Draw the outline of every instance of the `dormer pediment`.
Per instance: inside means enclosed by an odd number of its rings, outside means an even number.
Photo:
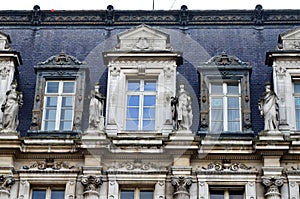
[[[158,30],[143,24],[118,35],[118,46],[115,50],[126,51],[163,51],[170,50],[169,35]]]
[[[300,27],[297,27],[297,28],[290,30],[284,33],[279,35],[279,43],[283,44],[282,45],[283,50],[300,50]]]

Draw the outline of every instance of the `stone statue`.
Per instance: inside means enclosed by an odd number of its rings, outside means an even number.
[[[94,90],[91,91],[89,109],[89,129],[99,130],[103,130],[104,126],[104,118],[103,114],[104,104],[105,97],[99,92],[100,84],[98,83],[96,83],[94,87]]]
[[[1,107],[1,111],[3,112],[3,131],[10,131],[15,132],[18,126],[19,122],[18,118],[19,106],[21,106],[23,105],[23,101],[22,99],[23,97],[21,92],[16,91],[17,85],[16,81],[11,84],[11,90],[7,91],[6,94],[6,98],[4,102]]]
[[[193,116],[192,112],[191,99],[190,95],[186,92],[184,88],[184,84],[180,84],[180,87],[178,96],[174,97],[171,97],[172,115],[174,116],[172,116],[174,124],[174,129],[179,130],[190,130],[190,128],[192,125]]]
[[[271,86],[270,82],[266,82],[265,85],[265,91],[260,98],[258,102],[258,106],[260,111],[261,116],[265,117],[264,118],[264,130],[278,130],[279,122],[279,115],[278,98],[274,91],[271,90]]]

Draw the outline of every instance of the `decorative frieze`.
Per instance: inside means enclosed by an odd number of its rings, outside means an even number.
[[[61,161],[55,161],[52,159],[48,159],[44,161],[39,161],[35,162],[29,166],[26,165],[24,166],[23,167],[24,170],[42,170],[51,169],[56,170],[75,169],[75,166],[70,166],[69,163],[68,163]]]
[[[158,169],[158,167],[154,164],[150,162],[143,162],[142,160],[138,159],[137,159],[133,161],[127,161],[122,163],[116,164],[115,164],[111,167],[117,169],[121,170],[125,170],[129,171],[138,170],[146,171],[149,170]]]
[[[182,176],[176,177],[178,176],[175,176],[171,178],[171,184],[174,186],[175,190],[173,195],[174,197],[174,199],[188,199],[190,198],[190,194],[189,191],[191,184],[192,186],[192,181],[191,177]]]
[[[281,176],[263,176],[262,178],[262,182],[264,186],[265,186],[267,190],[265,195],[266,199],[281,199],[280,187],[283,185],[285,177]]]
[[[202,171],[213,171],[218,172],[229,171],[233,172],[244,171],[256,171],[256,169],[252,167],[248,167],[248,166],[242,163],[231,163],[231,161],[227,160],[222,162],[211,163],[206,167],[208,168],[202,167]]]

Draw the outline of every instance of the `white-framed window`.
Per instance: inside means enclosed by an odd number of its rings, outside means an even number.
[[[43,113],[42,124],[42,130],[59,130],[63,131],[68,130],[72,130],[73,122],[74,110],[75,90],[75,81],[65,80],[67,81],[59,80],[52,80],[50,81],[46,81],[44,99]]]
[[[211,82],[210,85],[210,132],[218,132],[225,131],[236,132],[241,131],[241,92],[240,83],[237,81],[230,82]]]
[[[294,130],[299,131],[300,131],[300,80],[296,80],[294,81],[293,82],[293,90],[294,102],[295,110],[294,108],[295,112],[295,125],[296,129]]]
[[[144,189],[137,188],[133,189],[121,189],[120,194],[120,199],[154,199],[154,191],[150,189]]]
[[[244,190],[240,189],[211,189],[210,192],[210,199],[245,199],[245,197]]]
[[[31,189],[31,199],[64,199],[65,197],[65,190],[61,188],[47,187],[45,188],[35,188]]]
[[[157,87],[157,80],[149,80],[145,79],[137,80],[132,80],[128,79],[127,82],[127,89],[126,112],[126,130],[130,131],[139,130],[148,131],[155,130],[156,119]]]

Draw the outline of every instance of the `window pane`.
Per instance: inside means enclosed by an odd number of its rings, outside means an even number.
[[[230,94],[239,94],[239,88],[238,83],[228,83],[227,86],[227,93]]]
[[[128,91],[140,91],[140,81],[134,81],[130,80],[132,81],[128,81]]]
[[[229,199],[244,199],[244,195],[243,191],[230,191],[229,194],[229,196],[230,194]]]
[[[210,128],[211,132],[218,132],[223,131],[223,122],[211,122],[211,127]]]
[[[155,128],[155,120],[143,120],[143,125],[142,130],[154,130]]]
[[[239,109],[240,107],[239,102],[239,98],[237,97],[228,97],[228,108],[232,109],[230,108]]]
[[[47,82],[47,93],[58,93],[59,82]]]
[[[154,121],[155,117],[155,108],[144,108],[143,111],[143,118],[146,118],[153,119]]]
[[[296,97],[295,100],[295,107],[296,109],[300,108],[300,98],[298,97]]]
[[[61,113],[61,120],[72,120],[72,116],[73,110],[62,110]]]
[[[211,84],[211,93],[214,94],[222,94],[223,92],[223,85],[220,83],[215,83]]]
[[[224,199],[224,192],[222,191],[211,191],[210,194],[210,199]]]
[[[45,115],[45,120],[55,120],[56,118],[56,110],[51,110],[47,109]]]
[[[141,190],[140,193],[140,199],[153,199],[153,191],[149,190]]]
[[[57,107],[57,97],[47,97],[46,100],[46,107]]]
[[[211,120],[214,121],[223,121],[223,110],[221,109],[213,109],[211,112]]]
[[[223,106],[223,99],[221,98],[212,98],[211,103],[212,108],[222,108]]]
[[[127,118],[139,118],[139,108],[128,108],[127,111]]]
[[[300,82],[294,82],[294,93],[300,94]]]
[[[72,122],[61,121],[60,126],[60,130],[72,130]]]
[[[240,131],[240,123],[238,122],[228,122],[228,131]]]
[[[127,105],[130,106],[139,106],[139,96],[137,95],[129,95],[127,98]]]
[[[128,131],[133,130],[138,130],[138,126],[139,122],[138,120],[127,120],[126,123],[126,130],[130,130]]]
[[[32,199],[45,199],[46,197],[46,190],[33,190],[32,193]]]
[[[234,110],[236,109],[232,110],[228,110],[228,121],[239,121],[240,119],[239,110]]]
[[[132,190],[122,190],[120,195],[120,199],[134,199],[134,191]]]
[[[145,81],[144,84],[144,91],[156,91],[156,81]]]
[[[63,93],[74,93],[74,84],[76,83],[72,82],[64,82],[63,85]]]
[[[63,97],[62,100],[62,107],[72,107],[73,105],[73,97]]]
[[[144,106],[155,106],[156,102],[156,96],[151,95],[147,95],[145,96],[144,97]]]
[[[51,193],[51,199],[64,199],[65,192],[63,191],[65,190],[52,190]]]
[[[44,128],[46,130],[55,130],[55,121],[45,121]]]

